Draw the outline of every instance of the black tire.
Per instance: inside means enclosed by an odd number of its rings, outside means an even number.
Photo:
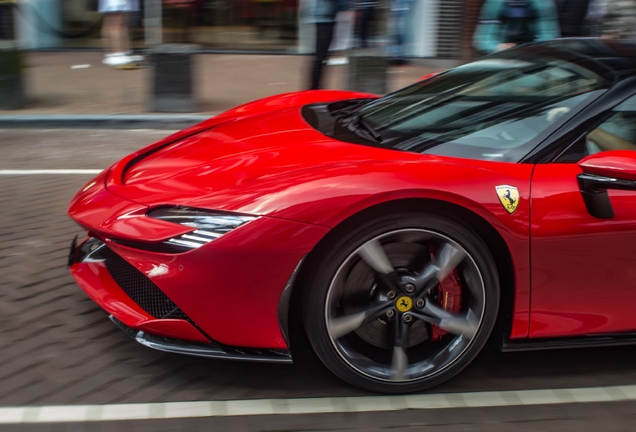
[[[405,212],[377,217],[370,221],[341,231],[313,262],[309,286],[303,299],[304,325],[312,346],[325,365],[337,376],[356,387],[380,393],[403,393],[419,391],[439,384],[455,375],[470,363],[483,347],[494,326],[499,305],[499,284],[495,262],[483,241],[467,227],[439,215]],[[449,294],[441,290],[438,279],[445,282],[451,275],[461,294],[455,306],[448,300]],[[445,309],[450,306],[455,308],[452,314]],[[446,294],[447,299],[441,299],[440,293]]]

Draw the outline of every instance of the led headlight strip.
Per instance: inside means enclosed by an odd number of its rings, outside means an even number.
[[[193,231],[168,240],[164,243],[168,244],[193,249],[198,248],[214,240],[248,222],[258,217],[252,216],[238,215],[234,214],[196,209],[185,207],[160,207],[149,212],[147,216],[193,228]]]

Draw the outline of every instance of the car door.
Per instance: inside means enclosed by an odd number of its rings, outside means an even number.
[[[602,116],[602,123],[592,124],[564,157],[554,163],[537,164],[533,175],[531,197],[531,288],[530,337],[554,337],[623,332],[636,329],[636,213],[636,178],[630,170],[636,171],[636,150],[625,150],[618,154],[611,145],[601,148],[594,144],[589,134],[599,126],[627,138],[636,131],[636,96],[632,96]],[[618,129],[615,123],[620,116]],[[586,157],[590,152],[597,155]]]

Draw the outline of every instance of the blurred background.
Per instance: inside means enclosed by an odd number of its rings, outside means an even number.
[[[307,53],[312,51],[312,26],[306,19],[312,8],[313,0],[148,0],[140,2],[140,10],[127,14],[134,46],[140,48],[146,45],[144,38],[144,21],[149,10],[158,6],[161,10],[161,34],[163,43],[194,43],[211,52],[228,52]],[[11,6],[17,2],[3,1],[2,9],[13,9],[14,13],[2,12],[3,25],[14,28],[4,31],[3,37],[13,33],[22,49],[97,49],[101,48],[100,32],[102,16],[98,11],[98,0],[20,0],[15,8]],[[413,0],[405,30],[408,55],[416,57],[455,59],[463,57],[462,47],[468,46],[483,0]],[[377,2],[372,31],[373,38],[380,42],[386,38],[391,1],[383,0]]]
[[[382,94],[401,88],[425,76],[478,58],[480,55],[511,46],[506,39],[509,27],[533,28],[514,42],[541,41],[563,36],[636,37],[636,0],[155,0],[0,0],[0,113],[29,114],[135,114],[153,112],[173,112],[215,114],[257,98],[285,92],[318,88],[343,89]],[[507,15],[521,15],[508,21]]]

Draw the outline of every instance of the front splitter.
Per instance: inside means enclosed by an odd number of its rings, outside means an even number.
[[[110,314],[110,319],[125,333],[137,342],[147,347],[161,351],[179,354],[210,358],[233,360],[275,363],[293,363],[291,353],[287,350],[258,349],[254,348],[243,348],[226,346],[213,342],[204,344],[160,336],[141,331],[128,326]]]

